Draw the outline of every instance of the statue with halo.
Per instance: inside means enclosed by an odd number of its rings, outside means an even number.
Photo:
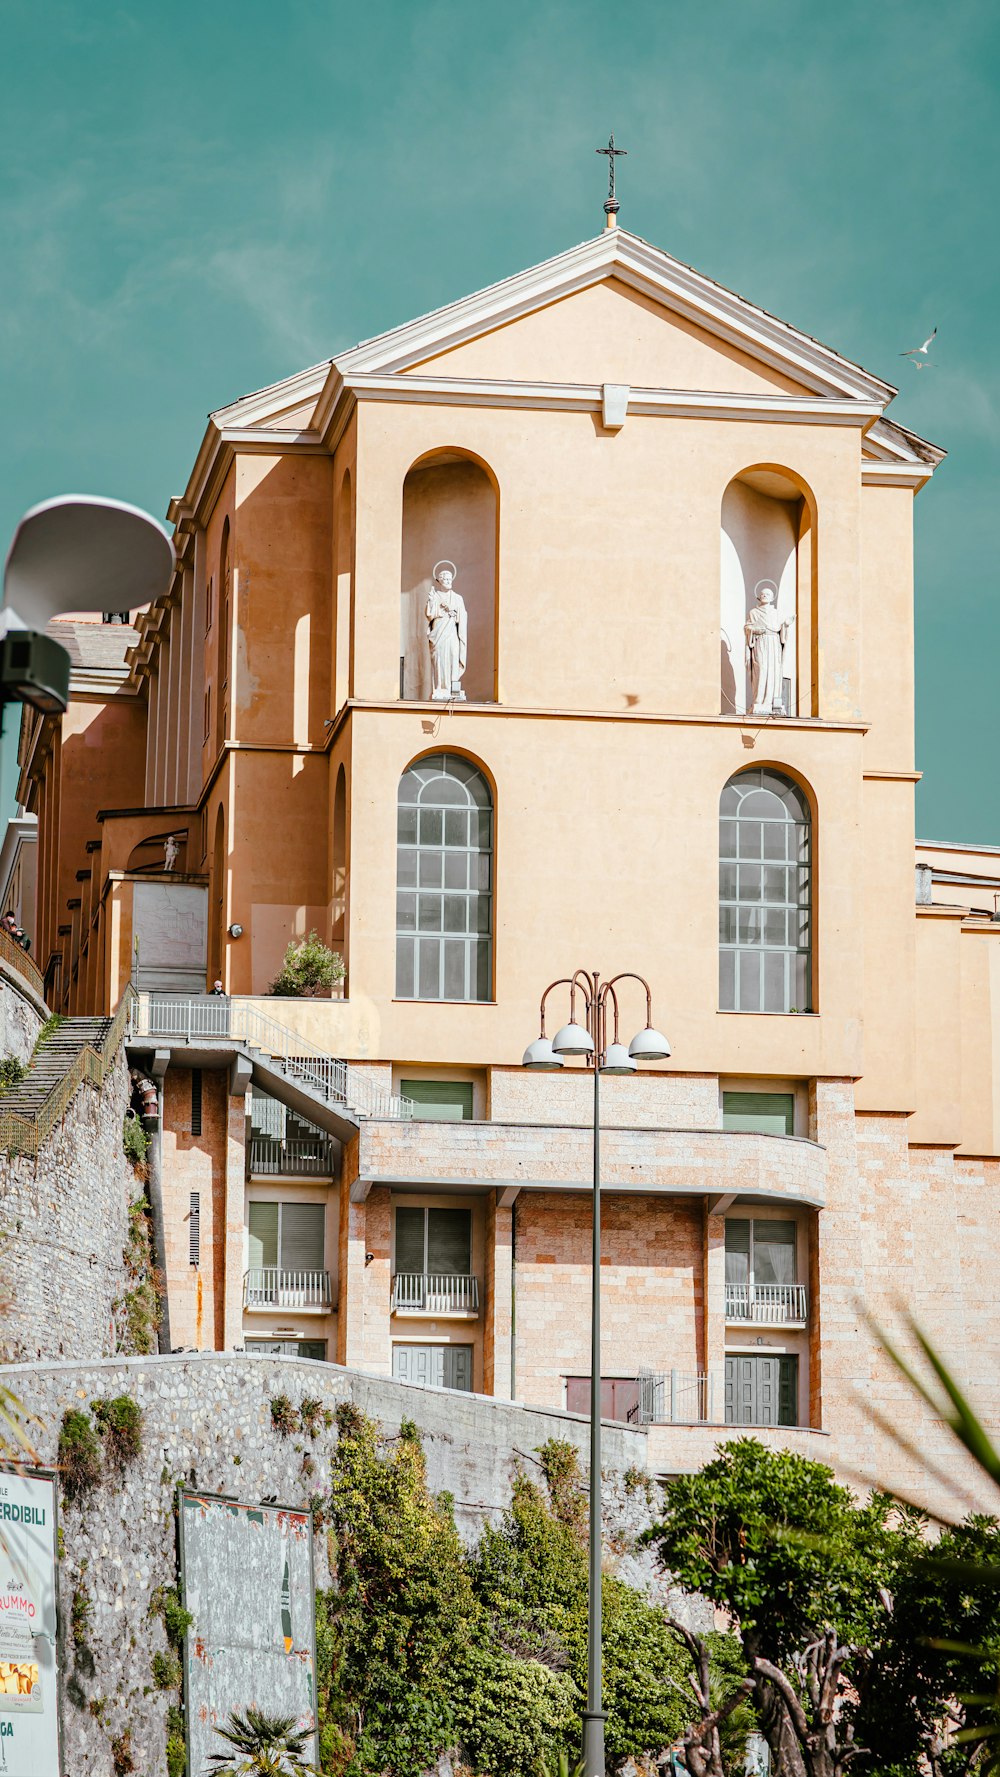
[[[791,620],[780,616],[776,609],[777,588],[772,580],[761,580],[755,588],[756,603],[748,615],[745,625],[746,649],[745,660],[751,683],[752,713],[756,715],[784,715],[783,654],[788,638]]]
[[[443,560],[436,564],[432,573],[432,586],[425,606],[432,675],[432,699],[439,701],[465,701],[465,695],[460,682],[467,665],[467,612],[463,598],[453,589],[457,571],[454,562]]]

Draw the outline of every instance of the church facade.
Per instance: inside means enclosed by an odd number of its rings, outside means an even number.
[[[136,989],[132,1058],[162,1094],[157,1173],[173,1344],[292,1351],[429,1384],[582,1411],[588,1405],[592,1074],[580,1063],[540,1073],[522,1068],[547,984],[580,968],[644,976],[671,1057],[602,1082],[604,1215],[602,1392],[607,1415],[647,1423],[654,1468],[694,1467],[734,1424],[857,1471],[902,1474],[883,1423],[913,1412],[867,1323],[909,1304],[996,1419],[999,1110],[995,1066],[1000,998],[1000,850],[915,843],[912,504],[944,454],[888,418],[892,386],[620,228],[213,414],[184,495],[169,506],[179,564],[170,593],[123,631],[114,686],[82,685],[64,721],[25,718],[20,799],[40,817],[36,949],[56,1010],[107,1011]],[[344,959],[335,998],[269,998],[287,944],[314,931]],[[619,1004],[624,1042],[647,1023],[645,994],[624,981]],[[548,1002],[549,1034],[571,1014],[563,989]],[[325,1116],[315,1081],[339,1081]],[[85,769],[99,724],[100,770]]]

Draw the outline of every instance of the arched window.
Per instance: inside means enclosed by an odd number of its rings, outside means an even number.
[[[726,784],[720,804],[719,924],[720,942],[720,1009],[751,1012],[802,1012],[812,1010],[811,923],[812,887],[811,819],[806,798],[794,783],[774,771],[759,769],[741,772]]]
[[[491,998],[492,876],[492,797],[484,775],[468,760],[456,754],[442,753],[423,758],[403,772],[398,793],[396,993],[400,999],[480,1001]]]

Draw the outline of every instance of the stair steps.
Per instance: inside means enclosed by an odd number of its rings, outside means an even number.
[[[0,1095],[0,1108],[30,1118],[36,1116],[52,1089],[62,1081],[83,1049],[89,1047],[99,1051],[112,1022],[108,1017],[74,1017],[65,1019],[35,1053],[25,1077],[17,1086]]]

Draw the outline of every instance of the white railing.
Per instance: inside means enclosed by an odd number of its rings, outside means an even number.
[[[333,1154],[331,1142],[323,1136],[274,1138],[252,1134],[249,1145],[248,1172],[256,1176],[308,1176],[333,1177]]]
[[[329,1309],[331,1305],[330,1280],[329,1273],[324,1270],[287,1270],[274,1267],[250,1268],[244,1275],[244,1308],[248,1310],[274,1308],[287,1309]]]
[[[409,1119],[412,1115],[412,1100],[372,1087],[364,1077],[348,1069],[347,1062],[331,1056],[259,1010],[255,1004],[237,997],[207,995],[195,997],[142,995],[132,1008],[128,1035],[130,1041],[172,1037],[190,1042],[205,1039],[227,1039],[261,1051],[287,1079],[296,1081],[325,1102],[339,1104],[363,1117]]]
[[[693,1374],[672,1370],[664,1373],[641,1371],[637,1378],[639,1397],[637,1405],[629,1410],[629,1422],[641,1424],[686,1423],[714,1423],[714,1394],[713,1379],[710,1373]]]
[[[423,1314],[476,1313],[479,1308],[478,1278],[471,1275],[458,1275],[397,1273],[393,1279],[392,1296],[392,1311],[404,1314]]]
[[[726,1283],[726,1320],[771,1325],[805,1324],[807,1319],[807,1298],[805,1285],[799,1283],[766,1285],[745,1283]]]

